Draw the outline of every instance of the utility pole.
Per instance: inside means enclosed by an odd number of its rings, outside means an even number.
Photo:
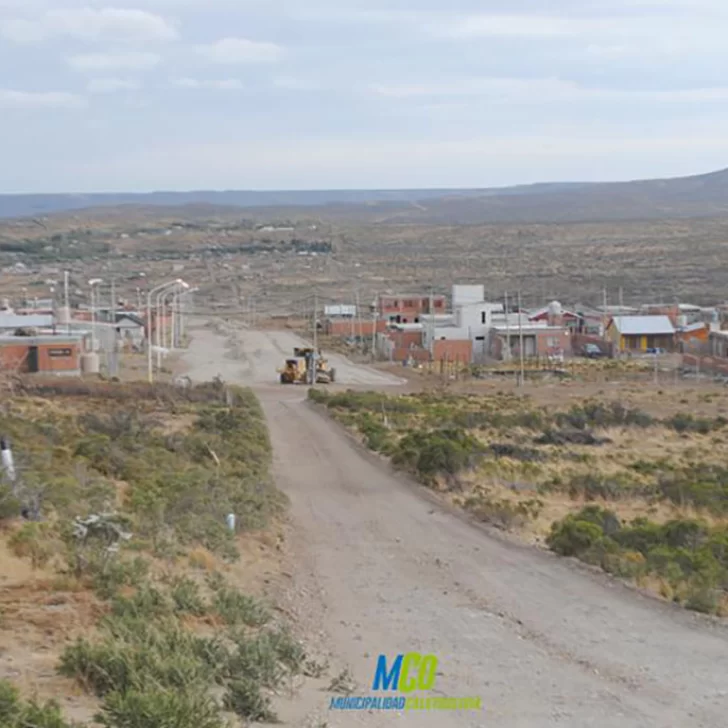
[[[118,376],[118,362],[117,358],[118,352],[118,346],[116,326],[116,311],[117,305],[115,279],[112,279],[111,284],[111,307],[110,316],[112,327],[112,339],[113,343],[111,348],[110,367],[110,373],[112,377]]]
[[[430,361],[433,361],[434,357],[434,346],[435,330],[434,307],[434,302],[433,289],[431,286],[429,299],[430,327],[429,345],[430,353]]]
[[[522,323],[521,300],[521,294],[519,290],[518,295],[518,304],[519,326],[519,343],[520,365],[520,382],[519,386],[523,387],[525,379],[524,358],[524,341]]]
[[[360,345],[362,346],[361,351],[363,351],[363,335],[361,315],[360,301],[359,290],[357,289],[355,293],[355,299],[357,322],[358,326],[357,347],[358,351]]]
[[[351,318],[351,333],[350,331],[352,342],[355,338],[356,320],[356,319],[356,310]]]
[[[312,385],[316,383],[317,373],[318,344],[317,321],[317,314],[318,302],[317,291],[314,294],[313,319],[313,364],[311,374],[311,383]]]
[[[71,315],[69,301],[69,272],[67,269],[64,273],[64,305],[66,314],[68,318],[67,321],[67,333],[70,334],[71,332]]]
[[[373,305],[372,308],[372,345],[371,358],[373,362],[376,357],[376,343],[377,329],[378,313],[376,305]]]
[[[511,357],[511,349],[510,332],[509,317],[508,294],[506,290],[504,297],[505,299],[504,306],[505,304],[505,312],[506,334],[506,342],[507,361],[510,361]]]

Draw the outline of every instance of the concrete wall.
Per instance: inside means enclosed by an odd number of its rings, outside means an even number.
[[[454,311],[461,306],[484,302],[485,300],[485,285],[461,285],[457,284],[452,286],[452,306]]]
[[[494,315],[504,310],[502,304],[491,302],[480,302],[458,307],[456,310],[456,325],[465,329],[470,329],[473,335],[481,335],[488,331],[492,325]]]
[[[572,351],[572,345],[570,333],[566,328],[550,328],[538,329],[530,328],[523,331],[523,341],[524,357],[530,358],[534,357],[543,358],[560,354],[569,356]],[[487,350],[490,357],[502,361],[506,352],[506,334],[501,330],[493,330],[489,336]],[[517,329],[510,331],[509,337],[510,349],[512,357],[520,357],[521,337]],[[476,353],[478,353],[478,345],[476,341]]]

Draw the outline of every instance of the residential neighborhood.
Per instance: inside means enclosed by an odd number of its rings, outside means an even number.
[[[520,307],[517,295],[501,300],[489,300],[484,286],[454,284],[449,296],[411,293],[381,295],[363,312],[352,304],[327,306],[319,326],[326,334],[353,342],[372,341],[377,358],[407,365],[430,361],[445,361],[463,364],[486,365],[518,359],[552,361],[581,356],[618,358],[668,353],[724,358],[728,355],[728,309],[724,304],[704,308],[689,304],[589,307],[577,304],[566,306],[558,301],[547,302],[537,308]]]

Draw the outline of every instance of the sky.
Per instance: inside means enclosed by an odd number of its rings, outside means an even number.
[[[0,0],[0,193],[244,189],[348,189],[485,187],[544,181],[594,181],[679,176],[728,167],[728,42],[728,2],[721,0],[168,0]]]

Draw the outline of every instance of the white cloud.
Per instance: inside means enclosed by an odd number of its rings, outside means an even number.
[[[583,86],[576,83],[555,78],[530,79],[512,78],[477,78],[469,79],[418,84],[373,84],[369,89],[373,94],[388,98],[467,97],[482,97],[492,103],[542,104],[600,100],[629,102],[644,100],[657,102],[692,103],[728,100],[728,87],[712,87],[665,90],[605,88]]]
[[[64,92],[34,92],[0,89],[0,108],[9,109],[71,109],[84,107],[86,103],[84,97]]]
[[[584,25],[584,21],[576,21],[561,17],[518,15],[490,15],[482,14],[462,17],[448,24],[436,26],[432,28],[436,33],[459,37],[483,37],[494,36],[517,37],[554,37],[571,35],[577,32],[577,28]]]
[[[244,87],[241,81],[237,79],[204,80],[188,78],[180,78],[173,81],[173,85],[179,88],[194,89],[234,90],[242,90]]]
[[[67,59],[68,63],[74,70],[88,72],[122,70],[143,70],[155,67],[162,60],[158,55],[146,52],[128,52],[130,53],[84,54],[72,56]]]
[[[319,90],[322,88],[321,84],[315,81],[293,77],[276,77],[273,81],[273,85],[278,88],[289,90],[302,91],[312,91]]]
[[[108,78],[99,78],[91,79],[87,85],[87,89],[91,94],[113,93],[118,91],[131,90],[135,90],[139,88],[138,82],[127,79],[115,78],[112,77]]]
[[[274,63],[279,61],[283,57],[284,51],[282,47],[273,43],[252,41],[247,39],[229,37],[208,45],[198,46],[197,52],[211,62],[222,64],[243,64]]]
[[[87,41],[132,41],[141,42],[164,41],[174,39],[177,35],[175,28],[160,15],[136,9],[116,8],[107,8],[97,9],[87,8],[48,10],[37,20],[13,19],[0,26],[0,33],[6,38],[17,43],[27,43],[38,42],[55,37],[67,37]]]

